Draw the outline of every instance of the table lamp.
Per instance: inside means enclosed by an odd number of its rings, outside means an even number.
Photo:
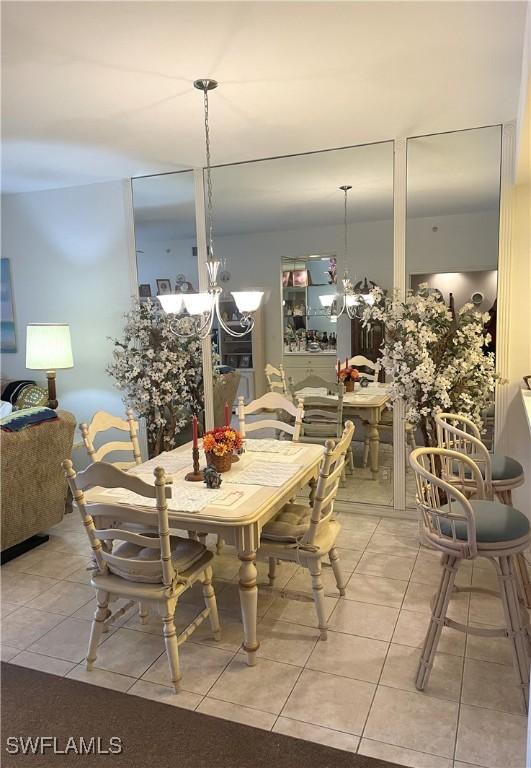
[[[26,345],[26,367],[31,370],[46,370],[48,385],[48,407],[56,409],[58,405],[56,397],[56,387],[55,378],[57,369],[73,368],[73,360],[69,324],[29,324],[27,328]]]

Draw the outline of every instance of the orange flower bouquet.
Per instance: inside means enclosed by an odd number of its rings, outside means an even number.
[[[224,472],[229,470],[232,463],[232,456],[233,452],[239,450],[242,445],[242,438],[239,432],[228,426],[224,426],[205,432],[203,439],[203,446],[208,464],[214,466],[218,472]]]
[[[354,389],[355,383],[359,380],[360,376],[358,369],[351,367],[345,367],[339,371],[338,378],[345,386],[346,391],[353,391]]]

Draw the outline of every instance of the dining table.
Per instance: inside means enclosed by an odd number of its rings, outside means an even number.
[[[343,416],[350,419],[357,416],[364,424],[369,442],[369,465],[373,479],[377,481],[379,472],[379,451],[380,439],[379,426],[383,414],[388,408],[391,398],[389,388],[389,384],[377,382],[371,382],[364,388],[357,382],[353,391],[345,391],[343,398]],[[311,395],[330,398],[331,404],[338,399],[337,394],[329,394],[325,388],[304,388],[295,392],[297,396]]]
[[[149,482],[154,483],[153,471],[157,467],[163,467],[171,481],[172,495],[168,502],[169,529],[187,530],[189,535],[203,539],[209,534],[217,534],[225,543],[234,545],[239,561],[239,592],[243,629],[243,648],[247,655],[247,663],[251,666],[256,665],[256,654],[260,644],[257,634],[257,612],[258,594],[256,561],[262,529],[285,505],[304,489],[308,488],[310,503],[313,498],[324,448],[320,445],[296,443],[272,438],[244,441],[244,453],[238,457],[228,472],[223,473],[221,487],[217,489],[206,488],[204,482],[185,481],[185,475],[192,470],[192,442],[188,443],[134,467],[128,471]],[[119,488],[105,489],[97,486],[87,493],[88,502],[107,502],[129,504],[152,509],[156,526],[157,519],[153,501]]]

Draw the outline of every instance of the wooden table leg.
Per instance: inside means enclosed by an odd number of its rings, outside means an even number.
[[[378,411],[375,409],[371,409],[370,414],[370,418],[368,426],[369,448],[369,456],[371,473],[374,480],[378,480],[379,466],[379,445],[380,443],[378,427]]]
[[[256,663],[256,653],[260,644],[257,638],[257,613],[258,591],[257,584],[256,551],[239,551],[238,556],[241,563],[239,571],[239,589],[244,635],[243,647],[247,654],[247,664],[253,667]]]

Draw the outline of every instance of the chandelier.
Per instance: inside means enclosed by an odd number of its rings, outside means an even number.
[[[252,331],[254,324],[253,313],[257,311],[262,301],[263,292],[252,290],[231,292],[238,311],[241,317],[238,325],[230,327],[224,322],[220,309],[220,300],[222,289],[218,282],[218,273],[222,262],[215,257],[213,242],[213,215],[210,144],[208,92],[218,87],[218,82],[212,79],[199,79],[194,81],[194,87],[204,93],[204,121],[206,157],[207,205],[207,257],[206,266],[208,277],[208,291],[196,293],[176,293],[157,296],[165,313],[174,315],[176,320],[188,319],[188,323],[173,323],[170,328],[176,336],[186,338],[195,337],[206,338],[211,332],[215,319],[224,331],[233,337],[240,338]]]
[[[350,319],[360,319],[366,306],[374,304],[374,298],[370,292],[366,277],[363,287],[360,280],[354,286],[346,268],[348,252],[348,191],[352,189],[352,185],[343,185],[338,188],[344,193],[344,251],[343,255],[345,267],[342,281],[343,293],[325,294],[319,297],[322,306],[330,317],[335,320],[345,312]]]

